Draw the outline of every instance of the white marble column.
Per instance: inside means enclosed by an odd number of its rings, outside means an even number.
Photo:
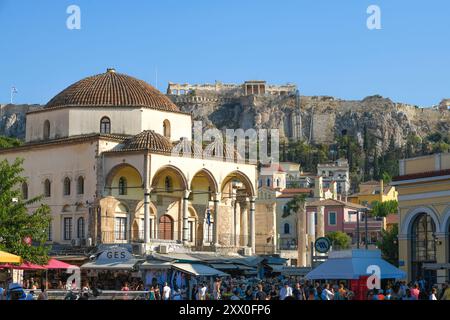
[[[250,202],[250,246],[252,249],[252,254],[255,254],[255,244],[256,240],[255,227],[255,205],[256,197],[251,197]]]
[[[144,238],[145,250],[147,247],[147,245],[150,241],[150,228],[149,224],[150,212],[150,195],[149,172],[149,166],[150,158],[149,154],[145,154],[144,157],[144,168],[143,172],[144,188]]]
[[[188,210],[188,205],[190,190],[186,190],[185,189],[182,203],[183,215],[183,225],[182,236],[183,244],[186,245],[188,244],[188,227],[189,229],[188,222],[189,215]]]
[[[243,236],[243,241],[242,245],[244,246],[248,246],[249,242],[249,238],[248,221],[248,198],[245,198],[245,201],[242,202],[240,206],[241,210],[241,233]]]
[[[320,206],[318,207],[317,208],[317,237],[324,237],[325,235],[324,210],[324,206]]]
[[[214,246],[218,246],[219,244],[219,236],[218,232],[219,228],[218,229],[219,223],[219,204],[221,196],[221,194],[220,193],[216,193],[214,197],[214,214],[213,233],[213,240]]]

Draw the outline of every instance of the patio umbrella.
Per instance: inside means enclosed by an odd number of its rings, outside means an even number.
[[[3,251],[0,250],[0,263],[22,263],[22,258],[19,256]]]

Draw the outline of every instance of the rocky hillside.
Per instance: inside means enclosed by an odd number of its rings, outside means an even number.
[[[356,137],[362,144],[363,134],[365,127],[369,134],[375,136],[380,149],[385,150],[392,136],[398,146],[403,145],[408,134],[412,133],[422,137],[434,132],[448,133],[450,128],[450,111],[440,111],[436,109],[419,107],[392,102],[390,99],[377,96],[368,97],[360,101],[343,100],[322,96],[317,97],[292,95],[288,96],[223,96],[207,93],[196,92],[196,96],[168,96],[184,111],[191,112],[196,120],[202,120],[205,127],[215,126],[221,129],[228,128],[279,128],[281,137],[295,140],[302,139],[314,143],[333,143],[336,137],[345,132]],[[30,109],[42,107],[38,105],[0,105],[0,135],[16,137],[23,139],[25,135],[25,115]]]
[[[450,111],[442,111],[432,108],[424,108],[393,102],[389,99],[378,96],[372,96],[359,101],[342,100],[324,96],[293,96],[258,96],[225,98],[208,96],[203,98],[176,96],[169,96],[182,110],[192,112],[195,119],[204,121],[205,126],[215,125],[219,128],[279,128],[281,137],[295,140],[302,139],[314,143],[333,143],[338,136],[345,132],[356,137],[362,145],[364,130],[376,138],[376,142],[380,149],[386,150],[392,136],[397,146],[403,146],[409,133],[423,137],[434,132],[448,133],[450,128]]]
[[[26,113],[29,111],[42,106],[36,104],[32,105],[24,104],[26,105],[13,105],[9,104],[5,105],[1,104],[0,107],[0,135],[11,137],[15,137],[20,139],[24,139],[25,137]]]

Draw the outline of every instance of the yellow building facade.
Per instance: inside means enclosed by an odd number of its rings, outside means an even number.
[[[352,195],[348,196],[348,201],[354,203],[366,206],[370,206],[374,201],[383,202],[393,200],[397,200],[398,193],[395,187],[388,185],[384,184],[383,180],[379,181],[371,181],[365,182],[360,184],[360,192]]]
[[[450,216],[450,154],[446,153],[401,160],[399,166],[400,175],[394,178],[392,184],[396,186],[398,194],[400,221],[399,230],[399,265],[408,275],[408,280],[415,280],[422,276],[429,284],[445,282],[449,277],[449,267],[450,249],[449,238]]]

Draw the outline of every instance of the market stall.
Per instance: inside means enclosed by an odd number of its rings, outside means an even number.
[[[365,250],[357,249],[342,251],[330,252],[328,260],[317,267],[307,274],[305,278],[309,280],[344,280],[348,282],[349,287],[355,294],[358,299],[363,299],[367,291],[367,279],[375,272],[372,270],[379,270],[379,274],[374,273],[380,280],[394,280],[406,278],[406,273],[382,259],[380,250]]]
[[[141,260],[135,258],[125,247],[114,246],[104,250],[97,254],[96,260],[84,264],[80,267],[82,271],[82,278],[88,279],[88,280],[91,285],[104,290],[120,290],[125,282],[131,284],[137,281],[141,282],[141,274],[138,270],[137,266]]]

